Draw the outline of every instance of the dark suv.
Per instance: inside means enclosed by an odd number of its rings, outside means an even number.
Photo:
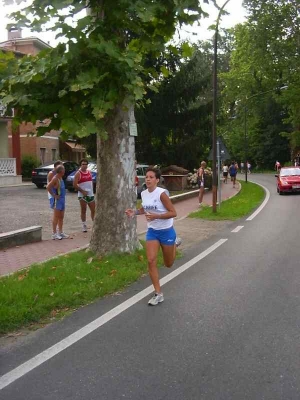
[[[32,181],[38,188],[42,188],[47,185],[47,176],[50,171],[54,169],[54,164],[55,163],[51,162],[34,169],[33,168],[32,175]],[[63,161],[62,164],[64,165],[65,169],[65,174],[63,178],[65,181],[69,174],[76,170],[79,166],[76,162],[72,161]]]

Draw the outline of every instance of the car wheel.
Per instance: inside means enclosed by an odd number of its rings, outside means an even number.
[[[44,186],[44,184],[36,184],[37,188],[42,189]]]

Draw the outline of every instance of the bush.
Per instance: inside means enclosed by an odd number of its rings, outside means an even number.
[[[30,155],[26,155],[22,157],[21,165],[22,169],[22,176],[25,178],[31,178],[32,174],[32,170],[37,167],[40,163],[38,159],[35,157]]]

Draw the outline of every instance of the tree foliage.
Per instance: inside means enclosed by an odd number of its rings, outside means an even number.
[[[191,170],[199,166],[199,161],[207,159],[212,143],[211,137],[212,95],[211,85],[213,61],[213,44],[209,42],[200,42],[194,46],[194,53],[192,58],[186,61],[178,61],[177,72],[164,78],[158,93],[149,93],[148,97],[151,102],[144,107],[139,108],[136,112],[139,129],[142,133],[137,139],[137,149],[138,159],[150,163],[165,164],[163,165],[176,164]],[[229,57],[231,49],[232,36],[230,31],[223,30],[219,38],[219,71],[227,71],[229,67]]]
[[[243,114],[246,106],[248,121],[249,151],[252,161],[270,166],[274,164],[274,157],[286,161],[290,159],[290,151],[288,147],[288,139],[292,130],[298,130],[300,119],[298,100],[300,92],[299,67],[300,33],[299,28],[300,17],[298,0],[246,0],[245,5],[249,14],[247,22],[235,28],[235,48],[230,59],[230,71],[222,76],[226,87],[223,93],[224,97],[224,113],[235,118],[235,122],[231,122],[227,128],[236,131],[238,123],[242,135],[244,121]],[[266,143],[270,146],[272,151],[266,151]],[[285,86],[287,90],[276,90]],[[280,135],[284,130],[287,135]]]
[[[33,122],[38,119],[52,118],[48,129],[62,129],[62,133],[83,136],[100,131],[105,136],[105,120],[116,105],[122,104],[127,107],[143,99],[146,87],[157,80],[160,74],[153,63],[149,64],[149,60],[158,60],[165,51],[166,42],[171,39],[178,24],[191,23],[199,18],[202,12],[197,0],[167,1],[153,2],[149,0],[139,1],[118,0],[113,8],[110,1],[90,1],[88,5],[91,13],[78,20],[76,28],[68,24],[68,17],[72,18],[87,7],[85,1],[55,1],[50,4],[42,0],[36,0],[22,12],[15,13],[15,18],[25,25],[38,31],[51,17],[56,19],[53,29],[62,31],[57,36],[64,35],[68,41],[49,51],[43,51],[36,57],[25,58],[20,61],[16,75],[4,84],[2,94],[8,93],[3,100],[6,104],[20,106],[19,121],[23,120]],[[44,133],[46,128],[40,127],[40,133]],[[33,20],[27,18],[29,14],[33,16]],[[160,67],[163,71],[169,66]],[[184,51],[189,51],[187,46]]]
[[[169,69],[168,63],[161,65],[161,61],[167,53],[175,50],[170,41],[177,28],[184,24],[191,24],[200,18],[203,13],[199,0],[115,0],[68,0],[48,2],[44,0],[33,0],[31,5],[14,16],[19,23],[24,24],[37,31],[54,17],[53,29],[66,38],[66,43],[59,44],[56,48],[39,53],[36,57],[26,57],[19,61],[16,74],[1,82],[1,95],[5,104],[18,108],[17,122],[42,120],[50,117],[50,126],[39,128],[39,134],[43,134],[50,129],[61,130],[63,135],[87,136],[93,133],[97,133],[97,156],[98,162],[97,205],[91,247],[99,254],[115,251],[133,251],[136,247],[136,222],[129,221],[124,214],[125,208],[134,206],[134,141],[128,131],[128,109],[143,100],[147,88],[153,87]],[[183,56],[191,55],[189,46],[185,43],[182,47]],[[89,11],[85,17],[78,14],[85,10]],[[75,25],[71,21],[78,19]]]

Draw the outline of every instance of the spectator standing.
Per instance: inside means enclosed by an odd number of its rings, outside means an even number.
[[[48,192],[51,196],[50,201],[50,206],[54,211],[53,215],[52,228],[53,229],[52,238],[53,240],[57,239],[58,240],[64,239],[70,237],[63,232],[63,223],[65,208],[65,198],[66,192],[63,177],[65,173],[65,169],[63,165],[58,165],[56,169],[56,173],[55,175],[48,184],[47,187]]]
[[[81,168],[77,171],[75,175],[73,184],[74,188],[78,191],[78,198],[80,205],[81,213],[82,231],[87,233],[86,214],[87,210],[87,206],[89,207],[92,221],[94,220],[95,212],[95,201],[93,189],[93,183],[92,176],[91,172],[87,169],[88,167],[88,159],[81,159],[79,163]]]
[[[154,306],[164,301],[163,292],[162,294],[159,279],[159,275],[157,267],[157,258],[160,247],[163,253],[164,265],[169,268],[173,265],[176,255],[176,248],[181,242],[180,238],[176,238],[176,233],[173,226],[173,219],[177,214],[173,205],[164,188],[157,187],[160,180],[160,171],[154,168],[148,168],[145,181],[148,188],[141,193],[142,201],[142,207],[136,210],[128,209],[124,212],[130,217],[137,215],[144,214],[146,217],[148,228],[146,235],[146,251],[148,263],[148,271],[155,291],[153,297],[149,300],[148,304]]]
[[[54,164],[54,166],[53,170],[50,171],[47,176],[47,186],[49,183],[56,174],[56,169],[59,165],[63,165],[62,161],[61,160],[57,160]],[[50,193],[48,191],[48,196],[49,202],[52,197]]]
[[[47,185],[48,185],[56,174],[56,169],[59,165],[63,165],[61,160],[56,160],[58,161],[54,162],[54,168],[48,173],[47,178]],[[47,191],[50,208],[53,209],[51,206],[52,198],[53,196]],[[52,223],[51,221],[52,227],[55,222],[54,221],[54,212],[53,210],[52,219]],[[52,234],[52,239],[57,239],[53,236]],[[55,232],[56,234],[56,231]]]
[[[200,167],[197,172],[197,180],[199,188],[199,207],[203,206],[202,205],[205,188],[205,174],[206,162],[204,161],[202,161],[200,165]]]

